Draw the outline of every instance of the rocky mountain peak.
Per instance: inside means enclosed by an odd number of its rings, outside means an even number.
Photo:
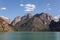
[[[24,16],[26,16],[30,18],[35,14],[29,13]]]
[[[39,13],[41,14],[36,14],[35,17],[39,17],[41,19],[45,19],[51,21],[52,17],[52,16],[47,13]]]
[[[28,20],[34,16],[34,14],[30,13],[26,14],[25,15],[21,17],[21,22],[27,21]]]

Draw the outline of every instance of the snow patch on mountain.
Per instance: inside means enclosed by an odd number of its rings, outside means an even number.
[[[56,22],[58,22],[60,18],[60,15],[53,17],[53,20]]]
[[[4,16],[0,16],[0,17],[6,19],[10,19]]]

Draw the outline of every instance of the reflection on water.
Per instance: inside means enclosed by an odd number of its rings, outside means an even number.
[[[8,32],[4,33],[0,33],[0,40],[59,40],[60,38],[59,39],[60,33],[56,32],[58,33],[52,32],[15,32],[9,33],[11,32]]]

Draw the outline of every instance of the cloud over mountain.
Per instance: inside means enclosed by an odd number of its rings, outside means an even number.
[[[27,12],[34,11],[36,7],[36,5],[34,4],[20,4],[20,6],[25,8],[24,12],[25,11]]]

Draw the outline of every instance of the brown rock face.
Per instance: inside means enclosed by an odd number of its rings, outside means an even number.
[[[42,14],[37,14],[33,16],[33,17],[28,20],[25,20],[23,23],[22,21],[20,25],[19,21],[16,25],[16,27],[17,27],[19,31],[45,31],[49,30],[49,26],[48,26],[52,18],[52,16],[48,14],[44,13],[40,13]]]
[[[13,31],[11,27],[10,25],[9,27],[9,25],[4,19],[0,18],[0,32],[12,32]]]
[[[9,24],[10,24],[11,20],[9,19],[7,19],[2,16],[0,16],[0,18],[4,20]]]

